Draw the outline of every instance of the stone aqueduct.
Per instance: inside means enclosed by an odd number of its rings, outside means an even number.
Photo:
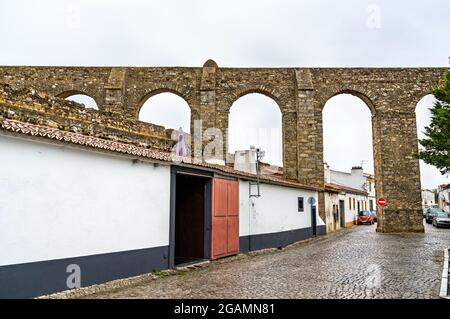
[[[251,93],[261,93],[275,100],[282,112],[284,173],[286,178],[323,189],[324,185],[322,111],[325,104],[331,97],[343,93],[352,94],[362,99],[372,111],[374,156],[377,196],[386,196],[389,205],[379,213],[378,232],[423,232],[419,167],[415,108],[420,99],[430,93],[431,89],[440,83],[445,68],[219,68],[214,61],[208,60],[202,68],[171,67],[0,67],[0,81],[18,89],[33,88],[54,96],[65,97],[80,93],[88,95],[95,100],[99,108],[96,122],[106,121],[105,131],[115,117],[121,119],[122,130],[145,134],[149,130],[137,120],[140,108],[149,97],[162,92],[172,92],[185,99],[191,109],[191,127],[194,120],[203,120],[203,128],[215,127],[225,131],[228,125],[228,117],[231,106],[239,97]],[[324,208],[324,194],[319,192],[319,207]],[[324,211],[319,212],[325,218]]]

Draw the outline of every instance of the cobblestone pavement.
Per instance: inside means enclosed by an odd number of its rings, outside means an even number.
[[[280,251],[254,256],[245,256],[231,260],[211,263],[209,267],[147,281],[134,286],[112,290],[91,295],[87,298],[438,298],[443,259],[443,249],[450,247],[450,229],[436,229],[426,224],[426,234],[390,235],[377,234],[374,226],[359,226],[343,230],[334,235]]]

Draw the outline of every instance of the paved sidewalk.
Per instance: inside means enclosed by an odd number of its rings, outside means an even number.
[[[438,298],[439,294],[443,257],[443,249],[450,247],[450,229],[436,229],[426,224],[426,234],[390,235],[377,234],[374,226],[359,226],[344,230],[330,237],[272,253],[255,256],[246,256],[229,261],[211,263],[209,267],[179,274],[142,282],[138,285],[101,292],[87,298]]]

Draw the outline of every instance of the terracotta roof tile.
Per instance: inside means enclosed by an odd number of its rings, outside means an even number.
[[[345,192],[367,196],[368,194],[366,191],[349,187],[342,185],[334,183],[325,183],[325,189],[326,191],[335,192]]]

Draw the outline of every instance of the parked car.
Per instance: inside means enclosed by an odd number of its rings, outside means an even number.
[[[368,224],[373,225],[374,223],[374,219],[370,211],[362,211],[358,213],[357,224],[359,225],[364,224]]]
[[[373,218],[374,222],[377,222],[377,218],[376,211],[370,211],[371,214]]]
[[[438,212],[434,218],[433,219],[432,224],[433,226],[438,228],[441,227],[450,227],[450,214],[445,212]]]
[[[426,215],[429,209],[430,208],[423,208],[423,218],[426,218]]]
[[[427,212],[425,217],[426,223],[431,224],[432,224],[433,220],[433,219],[438,213],[443,212],[441,209],[435,208],[429,208]]]

